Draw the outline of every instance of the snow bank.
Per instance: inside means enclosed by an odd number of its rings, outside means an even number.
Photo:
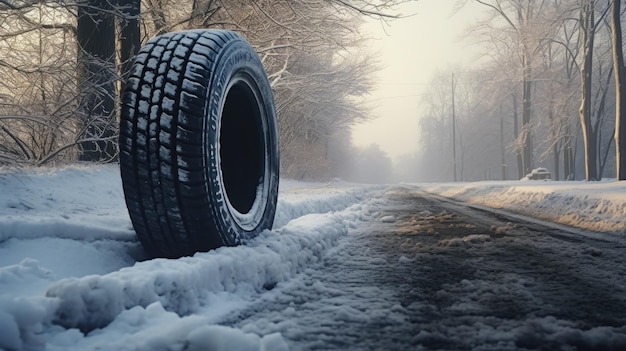
[[[0,350],[58,350],[79,349],[144,350],[166,349],[283,350],[286,346],[280,335],[259,336],[212,325],[216,316],[238,307],[256,295],[299,273],[308,265],[319,260],[361,217],[359,203],[381,187],[359,186],[343,183],[303,183],[282,179],[274,231],[267,231],[245,246],[221,249],[177,260],[159,259],[136,263],[144,258],[126,210],[118,165],[74,165],[55,169],[0,169],[0,251]],[[214,335],[217,344],[212,344],[204,335]],[[189,314],[202,310],[203,320]],[[87,336],[73,327],[92,331]]]
[[[420,185],[421,190],[473,204],[502,209],[537,218],[587,230],[611,233],[624,234],[626,230],[626,182],[617,182],[613,181],[588,183],[587,182],[519,181],[507,182],[481,182],[456,184],[452,183],[444,184]]]
[[[279,200],[278,200],[276,217],[274,223],[274,228],[279,228],[285,225],[292,219],[313,213],[322,213],[341,210],[366,199],[371,198],[372,192],[383,190],[382,186],[356,184],[342,182],[320,183],[306,183],[290,180],[281,180]]]
[[[245,246],[221,248],[213,251],[175,260],[157,259],[138,263],[134,266],[101,276],[96,275],[64,280],[52,285],[46,296],[58,299],[59,307],[55,315],[55,322],[66,327],[77,327],[86,331],[105,326],[124,310],[137,306],[145,307],[157,301],[167,310],[182,316],[190,314],[201,308],[206,308],[218,293],[226,292],[244,296],[250,296],[289,278],[314,262],[318,262],[326,251],[336,245],[338,239],[347,233],[348,228],[359,219],[358,212],[360,205],[337,213],[307,215],[298,218],[276,231],[267,231]]]
[[[262,337],[236,329],[212,324],[207,318],[197,315],[185,317],[181,317],[174,313],[166,311],[159,302],[150,305],[145,308],[138,306],[125,311],[112,323],[105,329],[95,331],[85,337],[75,329],[54,332],[49,335],[49,341],[46,349],[50,351],[83,350],[91,349],[125,351],[152,351],[157,350],[184,351],[288,351],[288,346],[280,334],[270,334]]]
[[[7,296],[3,294],[0,297],[0,350],[37,350],[44,349],[45,341],[40,337],[46,326],[50,324],[56,305],[56,301],[42,297],[36,298],[26,298],[18,296]]]

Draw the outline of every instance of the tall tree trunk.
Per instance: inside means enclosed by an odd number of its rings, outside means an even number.
[[[453,160],[453,181],[457,183],[457,166],[456,143],[456,126],[455,103],[455,89],[454,72],[452,72],[451,79],[452,107],[452,138]]]
[[[591,100],[592,78],[594,37],[595,37],[594,0],[583,0],[583,5],[581,9],[581,30],[583,34],[583,41],[582,39],[583,50],[581,74],[581,105],[579,111],[583,137],[585,162],[585,175],[587,181],[593,181],[598,180],[597,173],[597,143],[596,136],[593,125],[591,121]]]
[[[596,137],[596,149],[597,153],[596,158],[598,162],[597,180],[602,180],[606,159],[606,154],[607,154],[612,142],[608,142],[607,149],[603,154],[602,149],[602,129],[605,118],[605,113],[610,82],[610,80],[613,75],[613,67],[611,67],[608,73],[604,84],[598,91],[599,99],[599,103],[597,103],[596,112],[596,119],[594,125],[594,130]],[[603,73],[600,69],[600,75]],[[598,99],[597,95],[595,99]]]
[[[573,158],[572,142],[571,129],[569,125],[566,126],[566,136],[564,140],[563,149],[563,180],[574,180],[573,171],[574,167]]]
[[[553,148],[552,146],[553,158],[554,175],[553,179],[556,180],[560,180],[560,159],[559,145],[559,141],[554,141]],[[549,118],[552,123],[554,123],[554,113],[551,109],[549,113]],[[557,138],[555,129],[552,132],[552,138],[555,139]]]
[[[532,88],[530,54],[525,54],[523,65],[523,90],[522,113],[522,131],[523,153],[522,157],[523,165],[523,173],[528,174],[532,169],[532,138],[530,121],[531,115],[531,108]]]
[[[626,180],[626,119],[626,86],[624,81],[625,77],[625,73],[624,60],[622,46],[622,34],[620,18],[620,14],[621,0],[612,0],[612,9],[611,20],[614,69],[614,73],[616,88],[616,114],[615,131],[616,167],[616,176],[618,180]]]
[[[79,158],[85,161],[98,161],[111,160],[116,154],[115,140],[116,128],[115,108],[116,104],[116,78],[117,74],[115,48],[115,21],[111,14],[111,4],[106,0],[85,0],[78,3],[77,41],[79,46],[78,65],[78,75],[80,106],[83,122],[82,142],[79,146],[81,152]]]
[[[507,177],[507,172],[506,168],[507,168],[505,155],[506,149],[505,151],[504,134],[504,116],[502,106],[501,104],[500,109],[500,136],[501,170],[501,179],[506,181]]]
[[[614,138],[609,138],[608,144],[602,157],[600,165],[599,176],[601,180],[602,178],[603,173],[607,162],[608,156],[611,146],[611,145],[614,140]],[[615,129],[613,132],[613,136],[615,133]]]
[[[553,161],[554,169],[554,180],[560,180],[560,152],[558,147],[558,143],[553,144],[553,155],[554,163]]]
[[[517,96],[514,94],[512,94],[513,111],[513,115],[514,139],[517,143],[519,135],[518,113]],[[522,154],[519,147],[516,144],[515,149],[517,163],[518,179],[525,177],[523,162]]]
[[[568,136],[564,142],[563,155],[563,179],[566,180],[571,180],[570,161],[570,156],[571,150],[570,143],[570,139]]]

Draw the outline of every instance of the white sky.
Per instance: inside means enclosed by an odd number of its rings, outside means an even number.
[[[470,23],[476,19],[483,7],[470,1],[459,11],[455,11],[456,0],[420,0],[403,5],[398,11],[404,15],[416,14],[410,17],[392,21],[390,27],[383,29],[380,22],[372,20],[364,27],[375,40],[372,49],[379,57],[383,70],[377,73],[377,86],[369,98],[375,108],[372,114],[376,119],[353,128],[353,141],[356,146],[363,147],[373,143],[377,144],[393,158],[415,152],[417,148],[419,106],[421,95],[428,88],[426,84],[435,72],[457,64],[464,65],[471,63],[476,55],[469,53],[478,51],[468,40],[463,40],[465,31]]]

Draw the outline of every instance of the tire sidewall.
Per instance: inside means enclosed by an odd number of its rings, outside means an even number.
[[[206,160],[206,173],[208,197],[214,211],[213,215],[225,245],[238,245],[255,236],[265,229],[270,229],[274,219],[278,188],[278,172],[279,164],[277,127],[274,104],[270,85],[261,62],[251,46],[241,39],[237,38],[225,45],[214,63],[213,77],[208,92],[205,109],[206,115],[204,128]],[[230,204],[226,191],[221,166],[220,141],[222,113],[232,78],[246,76],[246,81],[253,91],[261,112],[264,164],[263,181],[260,197],[254,201],[265,201],[254,208],[257,212],[253,215],[255,224],[251,226],[242,225],[238,213]]]

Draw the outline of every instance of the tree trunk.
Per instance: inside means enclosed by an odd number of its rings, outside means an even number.
[[[512,100],[513,106],[513,114],[514,140],[518,141],[519,133],[518,115],[517,104],[517,96],[514,94],[512,94],[513,102]],[[517,161],[518,177],[519,180],[525,176],[524,169],[522,154],[519,147],[516,144],[515,149],[516,157]]]
[[[114,19],[110,13],[112,5],[106,0],[87,0],[79,2],[78,9],[77,40],[79,48],[78,65],[79,106],[83,120],[83,128],[81,137],[84,141],[79,145],[81,161],[103,161],[113,159],[116,154],[115,140],[116,128],[115,108],[116,104],[116,83],[115,26]]]
[[[624,84],[625,74],[624,60],[622,48],[622,35],[620,17],[620,9],[621,1],[617,0],[612,0],[612,10],[611,19],[614,71],[615,82],[616,86],[616,114],[615,131],[616,167],[616,176],[618,180],[626,180],[626,121],[622,120],[626,117],[626,88]]]
[[[141,0],[119,0],[119,3],[123,17],[120,22],[120,29],[119,42],[121,67],[122,87],[122,91],[131,66],[133,57],[137,54],[140,48],[140,34],[141,36],[139,16]]]
[[[601,160],[599,174],[600,179],[602,179],[603,172],[607,162],[608,156],[611,146],[611,145],[614,140],[613,138],[609,138],[609,141]],[[615,133],[615,129],[613,132],[613,136]]]
[[[457,167],[456,144],[456,127],[455,104],[455,89],[454,72],[452,72],[451,79],[452,104],[452,138],[453,160],[453,181],[457,183]]]
[[[560,180],[560,160],[559,143],[558,141],[554,141],[554,143],[552,147],[553,157],[553,169],[554,175],[553,179],[556,180]],[[552,123],[554,123],[554,113],[551,109],[549,113],[549,118]],[[553,130],[552,135],[553,133],[553,139],[557,139],[556,133],[557,132]]]
[[[500,109],[500,136],[501,170],[501,177],[502,181],[507,179],[506,162],[505,154],[506,150],[505,151],[504,134],[504,116],[502,106],[501,104]]]
[[[597,104],[596,113],[596,119],[594,125],[594,130],[596,137],[596,149],[597,153],[596,157],[598,164],[597,179],[600,180],[602,179],[608,152],[608,148],[610,148],[612,141],[608,143],[607,148],[603,154],[602,149],[602,129],[605,118],[605,112],[611,76],[613,76],[613,67],[611,67],[606,77],[604,85],[600,88],[598,92],[600,96]],[[600,69],[600,75],[603,73]]]
[[[585,162],[585,175],[587,181],[594,181],[598,180],[597,173],[597,143],[596,136],[591,119],[591,101],[592,79],[593,57],[593,49],[595,32],[594,23],[594,0],[585,1],[581,9],[581,29],[583,33],[583,50],[581,76],[581,105],[579,111],[583,137]]]
[[[522,158],[523,164],[523,173],[528,174],[532,169],[532,139],[530,122],[531,114],[531,94],[532,90],[531,71],[529,54],[525,56],[523,71],[523,91],[522,114],[522,130],[523,154]]]

